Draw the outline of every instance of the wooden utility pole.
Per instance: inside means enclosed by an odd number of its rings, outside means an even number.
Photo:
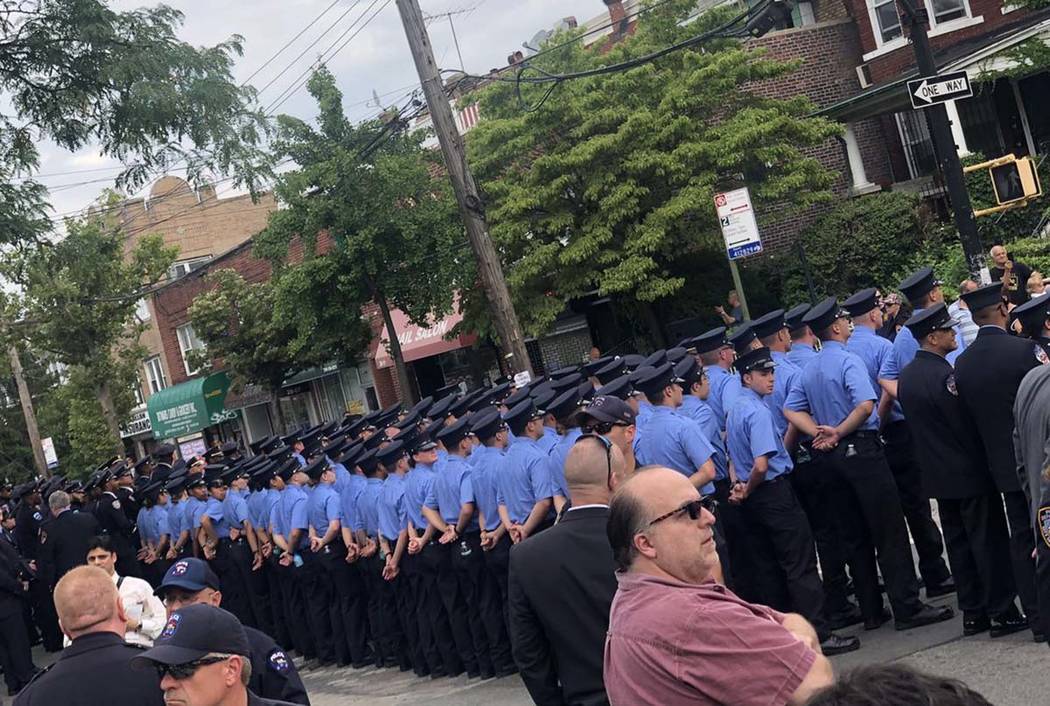
[[[418,0],[396,0],[409,44],[459,207],[462,219],[477,262],[482,285],[490,305],[490,311],[500,342],[505,361],[511,372],[532,371],[520,325],[515,312],[497,253],[488,232],[484,209],[476,184],[468,166],[462,138],[458,130],[433,52]]]
[[[25,380],[17,346],[13,341],[9,346],[8,353],[13,376],[14,376],[32,450],[38,476],[50,477],[44,455],[38,426],[28,386]]]

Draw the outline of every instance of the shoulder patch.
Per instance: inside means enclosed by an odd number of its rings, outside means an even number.
[[[268,666],[274,671],[281,673],[287,672],[290,668],[290,662],[285,654],[281,649],[277,648],[272,651],[268,658]]]
[[[958,396],[955,378],[954,374],[950,374],[946,379],[946,388],[948,392],[954,396]]]
[[[113,509],[117,510],[121,509],[121,504],[119,500],[114,500],[111,505],[112,505]]]
[[[159,638],[160,639],[169,639],[175,635],[179,626],[182,617],[181,614],[175,613],[168,620]]]
[[[1040,345],[1036,344],[1034,347],[1034,351],[1036,359],[1042,364],[1045,365],[1050,364],[1050,358],[1045,351]]]
[[[41,513],[37,511],[33,513],[33,519],[37,521],[42,521],[43,517]]]
[[[1038,511],[1037,517],[1040,534],[1045,544],[1050,548],[1050,506],[1043,506]]]

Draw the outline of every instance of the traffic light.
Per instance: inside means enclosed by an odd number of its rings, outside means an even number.
[[[964,169],[966,173],[987,170],[991,179],[997,205],[996,207],[975,211],[975,216],[990,214],[1013,208],[1026,206],[1028,202],[1042,195],[1041,185],[1035,162],[1028,157],[1017,158],[1013,153],[997,159],[969,166]]]

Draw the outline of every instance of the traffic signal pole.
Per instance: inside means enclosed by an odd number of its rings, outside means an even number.
[[[955,223],[970,273],[977,276],[984,266],[985,254],[978,233],[976,220],[966,186],[963,169],[951,131],[951,126],[945,105],[937,104],[924,109],[928,115],[933,143],[939,166],[944,177]],[[927,34],[929,18],[925,7],[915,8],[915,0],[898,0],[905,13],[901,22],[909,28],[910,39],[913,47],[920,78],[937,76],[937,68]]]

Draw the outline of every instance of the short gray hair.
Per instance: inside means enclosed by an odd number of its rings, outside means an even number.
[[[63,491],[58,490],[51,493],[49,497],[48,504],[53,514],[70,506],[71,502],[70,495]]]
[[[242,665],[240,676],[240,680],[244,686],[247,686],[251,678],[252,670],[251,660],[249,656],[245,655],[237,655],[230,653],[224,653],[214,652],[204,655],[206,659],[216,658],[227,659],[233,656],[240,657]]]

